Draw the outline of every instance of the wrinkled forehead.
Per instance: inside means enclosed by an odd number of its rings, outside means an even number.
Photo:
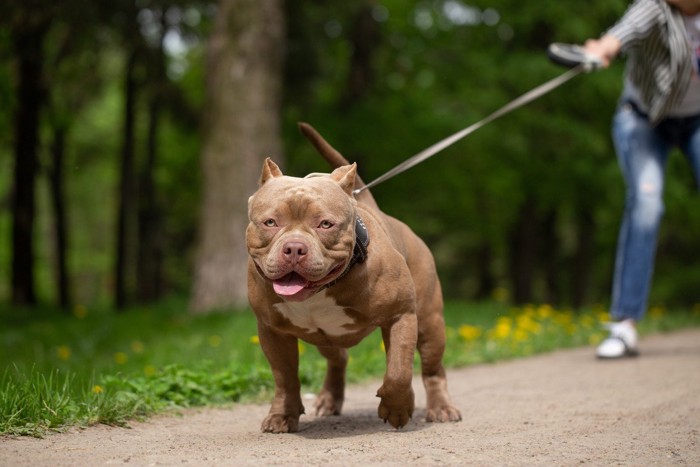
[[[288,176],[283,176],[268,180],[251,198],[251,202],[259,201],[263,202],[268,201],[274,201],[293,200],[296,202],[305,203],[320,202],[324,204],[329,203],[348,203],[349,198],[336,182],[325,174],[312,174],[304,178],[300,178]]]

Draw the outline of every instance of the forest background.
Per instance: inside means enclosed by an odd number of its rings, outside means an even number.
[[[545,58],[549,42],[580,42],[599,35],[625,11],[627,0],[560,1],[470,0],[397,1],[168,0],[60,1],[7,0],[0,9],[0,303],[24,306],[53,303],[63,308],[106,306],[118,309],[174,296],[187,297],[193,311],[245,306],[245,202],[255,188],[263,159],[270,155],[291,176],[329,169],[296,129],[297,121],[310,122],[351,161],[357,161],[363,180],[370,181],[398,163],[444,137],[479,120],[521,94],[564,71]],[[428,244],[435,254],[445,296],[463,300],[504,299],[516,304],[539,302],[576,307],[608,302],[616,239],[625,191],[610,139],[610,122],[622,84],[623,60],[608,69],[579,77],[538,100],[490,124],[421,165],[372,189],[384,211],[407,222]],[[669,160],[665,219],[661,233],[652,302],[682,308],[697,303],[700,266],[695,257],[700,219],[694,179],[677,151]]]

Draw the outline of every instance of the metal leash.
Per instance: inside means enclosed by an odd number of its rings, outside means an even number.
[[[352,194],[356,195],[409,169],[431,157],[487,124],[500,117],[536,99],[562,85],[582,72],[588,72],[595,68],[589,63],[581,63],[561,75],[535,88],[512,101],[480,121],[460,131],[455,133],[427,148],[391,169],[384,174],[364,186],[354,190]]]

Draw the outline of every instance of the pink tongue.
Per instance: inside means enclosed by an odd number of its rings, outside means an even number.
[[[290,273],[283,277],[274,281],[273,282],[273,289],[278,295],[285,296],[289,296],[294,295],[304,289],[308,282],[303,277],[296,273]]]

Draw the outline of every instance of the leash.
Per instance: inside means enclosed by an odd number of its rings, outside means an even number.
[[[449,136],[427,148],[406,160],[364,186],[354,190],[352,194],[357,195],[363,191],[379,184],[415,166],[433,156],[487,124],[508,113],[533,101],[557,88],[581,73],[599,69],[601,64],[598,60],[583,53],[581,47],[555,43],[550,45],[548,52],[549,58],[558,64],[572,68],[561,75],[531,90],[505,105],[482,120]]]

